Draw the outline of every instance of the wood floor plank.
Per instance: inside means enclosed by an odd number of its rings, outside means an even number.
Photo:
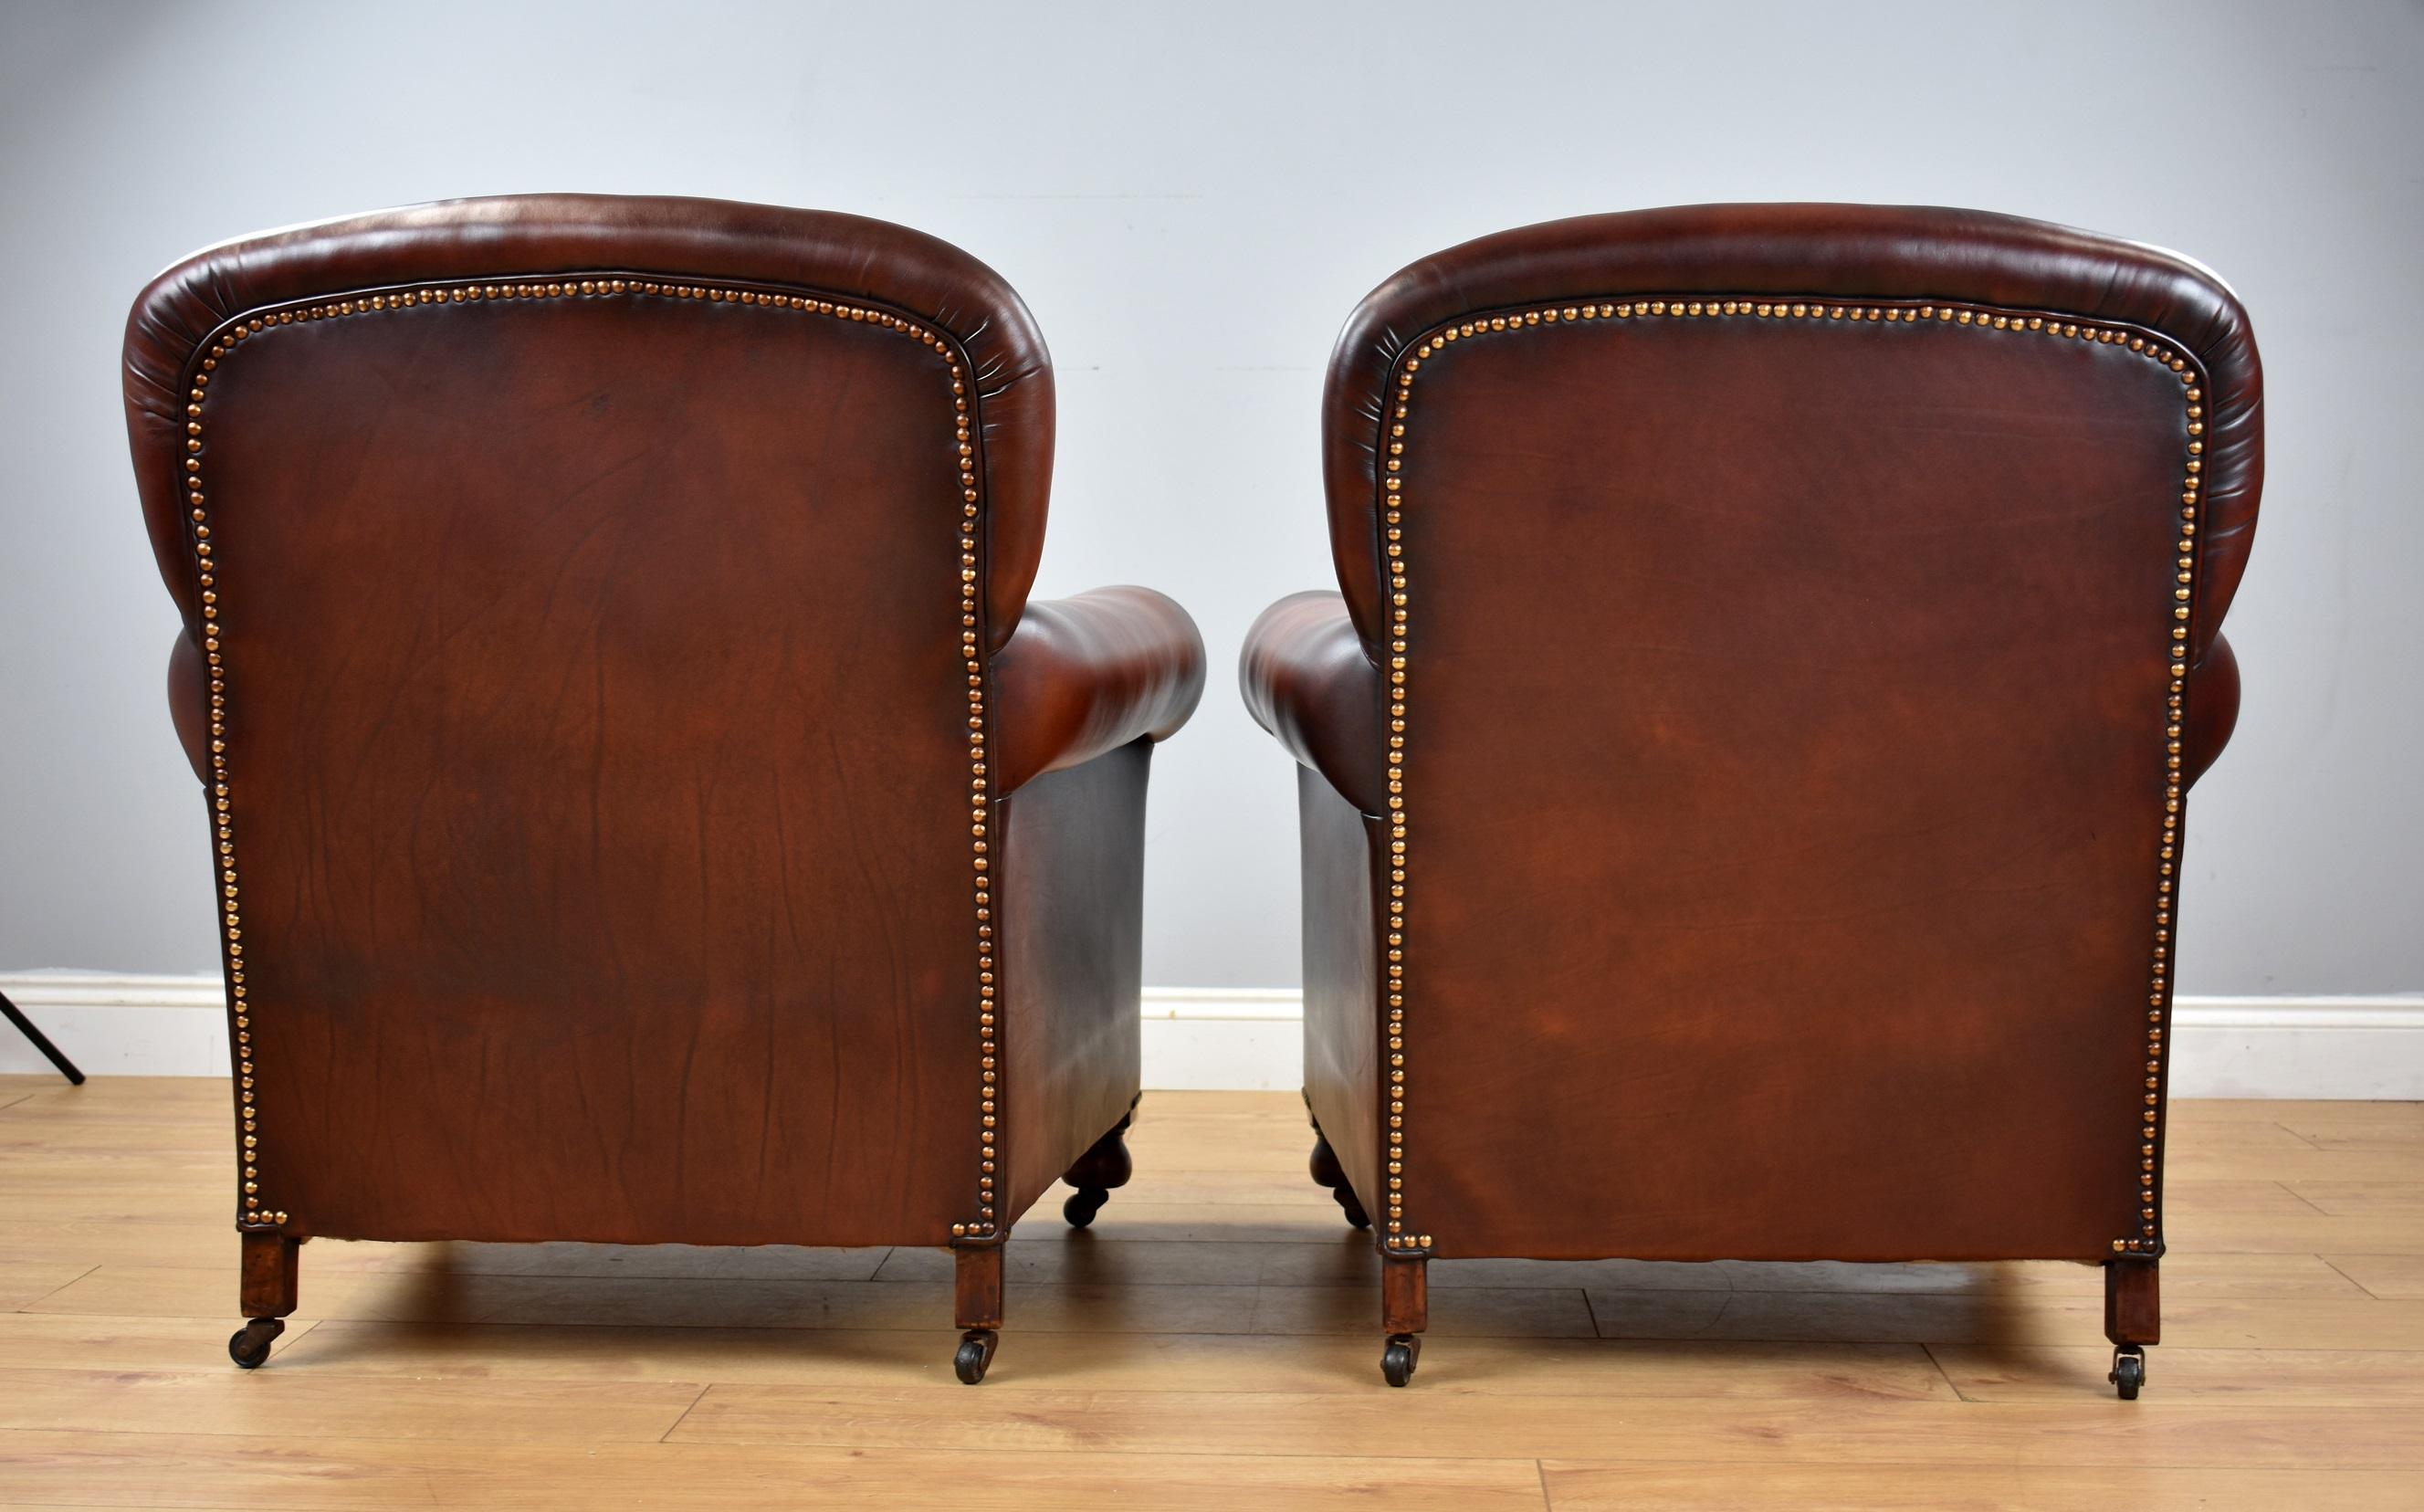
[[[2285,1110],[2304,1107],[2397,1106],[2355,1104],[2306,1103],[2259,1098],[2198,1098],[2175,1101],[2166,1113],[2174,1126],[2200,1129],[2222,1123],[2272,1123],[2279,1122]]]
[[[1443,1261],[1430,1267],[1433,1329],[1412,1389],[1379,1382],[1377,1257],[1304,1170],[1311,1138],[1295,1094],[1152,1094],[1130,1138],[1138,1172],[1088,1232],[1060,1223],[1057,1190],[1020,1220],[1008,1249],[1007,1329],[982,1391],[950,1378],[950,1258],[940,1250],[314,1243],[303,1251],[301,1312],[263,1372],[237,1372],[224,1357],[236,1312],[226,1083],[105,1078],[83,1087],[0,1077],[0,1504],[80,1505],[710,1504],[814,1499],[822,1506],[896,1506],[940,1483],[962,1506],[2424,1506],[2424,1114],[2415,1105],[2178,1103],[2170,1126],[2164,1333],[2140,1403],[2112,1399],[2097,1270],[2084,1265]]]
[[[98,1076],[80,1086],[69,1086],[56,1077],[39,1078],[29,1096],[2,1114],[8,1119],[38,1118],[64,1127],[87,1121],[151,1122],[185,1128],[209,1127],[231,1134],[233,1100],[227,1078],[136,1077]]]
[[[73,1283],[90,1269],[90,1265],[71,1260],[19,1260],[6,1257],[6,1251],[0,1251],[0,1309],[12,1310],[33,1304]]]
[[[1434,1260],[1428,1267],[1432,1292],[1486,1287],[1610,1287],[1626,1290],[1923,1293],[2017,1292],[2089,1300],[2100,1298],[2101,1276],[2097,1267],[2061,1263],[1856,1265],[1837,1262],[1689,1264],[1623,1260],[1563,1262],[1504,1260]],[[1379,1262],[1368,1236],[1341,1228],[1332,1243],[1225,1242],[1165,1245],[1121,1239],[1092,1228],[1078,1234],[1040,1223],[1015,1233],[1004,1253],[1011,1285],[1041,1281],[1209,1283],[1241,1280],[1262,1284],[1330,1286],[1378,1285]],[[2188,1252],[2166,1259],[2163,1280],[2167,1297],[2363,1296],[2363,1288],[2313,1254],[2225,1254]],[[903,1248],[894,1250],[877,1274],[881,1280],[943,1281],[951,1276],[951,1258],[943,1250]]]
[[[1558,1288],[1467,1288],[1434,1294],[1430,1301],[1428,1336],[1435,1339],[1478,1336],[1504,1338],[1589,1338],[1595,1334],[1595,1322],[1582,1287]],[[1379,1337],[1379,1299],[1377,1286],[1344,1287],[1276,1286],[1258,1288],[1252,1331],[1290,1334],[1325,1333]]]
[[[706,1383],[456,1378],[438,1383],[397,1377],[374,1379],[281,1370],[274,1363],[256,1372],[223,1368],[183,1372],[0,1369],[0,1429],[83,1432],[154,1432],[167,1424],[184,1433],[365,1439],[436,1439],[491,1443],[561,1442],[569,1445],[658,1441],[699,1398]]]
[[[2398,1252],[2417,1244],[2421,1226],[2413,1215],[2370,1215],[2361,1218],[2335,1218],[2311,1209],[2307,1214],[2257,1217],[2192,1212],[2165,1215],[2165,1237],[2171,1252],[2315,1254],[2337,1252]]]
[[[1362,1504],[1416,1512],[1542,1508],[1539,1471],[1530,1459],[1284,1456],[1237,1452],[1165,1455],[827,1450],[782,1446],[605,1443],[583,1449],[410,1440],[304,1440],[290,1436],[0,1432],[0,1482],[23,1499],[82,1506],[120,1503],[179,1507],[381,1508],[403,1504],[518,1511],[580,1505],[716,1509],[772,1504],[811,1504],[821,1509],[894,1509],[921,1501],[978,1512],[1045,1506],[1076,1512],[1130,1512],[1139,1504],[1187,1512],[1236,1512],[1241,1506],[1283,1512]]]
[[[2058,1346],[2102,1338],[2101,1301],[2058,1304],[1978,1294],[1943,1296],[1834,1294],[1625,1292],[1593,1288],[1587,1294],[1602,1334],[1606,1337],[1803,1341],[1832,1339],[1945,1344]],[[2424,1303],[2360,1297],[2269,1297],[2165,1300],[2162,1322],[2164,1340],[2186,1347],[2424,1350]]]
[[[226,1339],[235,1327],[235,1319],[136,1318],[0,1312],[0,1370],[77,1369],[120,1371],[186,1371],[217,1369],[226,1358]],[[278,1361],[312,1329],[311,1322],[295,1321],[272,1345],[272,1361]]]
[[[301,1316],[359,1320],[573,1325],[653,1325],[792,1329],[933,1329],[948,1325],[953,1303],[949,1286],[913,1283],[783,1281],[753,1279],[648,1279],[426,1273],[339,1275],[314,1280],[307,1270],[301,1287]],[[1027,1286],[1011,1298],[1012,1326],[1029,1330],[1090,1332],[1137,1330],[1151,1326],[1189,1332],[1240,1332],[1249,1330],[1259,1289],[1250,1286]],[[28,1311],[139,1316],[233,1316],[233,1272],[105,1265],[28,1307]]]
[[[2259,1153],[2203,1146],[2193,1147],[2193,1154],[2166,1154],[2166,1176],[2190,1181],[2261,1179],[2282,1183],[2295,1190],[2300,1183],[2320,1181],[2414,1183],[2424,1169],[2424,1148],[2321,1149],[2299,1141],[2293,1149],[2269,1149]]]
[[[2149,1382],[2141,1402],[2230,1401],[2293,1406],[2373,1404],[2384,1411],[2424,1411],[2424,1351],[2320,1349],[2208,1349],[2165,1345],[2148,1349]],[[1977,1402],[2067,1401],[2108,1389],[2111,1349],[2101,1342],[2064,1347],[1931,1345],[1929,1351],[1965,1399]]]
[[[280,1360],[282,1369],[351,1374],[740,1381],[831,1386],[949,1384],[951,1333],[932,1332],[530,1327],[504,1337],[482,1326],[339,1322],[321,1322]],[[1477,1338],[1460,1338],[1424,1367],[1424,1389],[1447,1393],[1686,1397],[1858,1397],[1953,1401],[1954,1389],[1924,1350],[1914,1345],[1717,1344]],[[1009,1329],[984,1388],[1008,1392],[1075,1386],[1128,1391],[1380,1393],[1378,1332],[1306,1337],[1256,1334],[1062,1334]],[[180,1347],[171,1322],[96,1320],[128,1363],[155,1368],[187,1365],[219,1342],[190,1325]],[[12,1360],[7,1320],[0,1320],[0,1361]]]
[[[2424,1217],[2424,1160],[2419,1160],[2408,1179],[2397,1181],[2320,1180],[2286,1183],[2290,1191],[2333,1218],[2401,1217]]]
[[[1489,1260],[1432,1262],[1429,1280],[1433,1292],[1463,1286],[1577,1285],[1628,1291],[1727,1291],[1749,1293],[1978,1294],[2028,1297],[2033,1300],[2100,1302],[2102,1280],[2098,1267],[2065,1263],[1917,1264],[1784,1263],[1728,1261],[1705,1264],[1627,1261],[1567,1262]],[[2224,1254],[2193,1251],[2166,1256],[2161,1276],[2165,1297],[2358,1297],[2363,1289],[2313,1254]]]
[[[1004,1249],[1006,1284],[1013,1290],[1037,1283],[1157,1282],[1166,1284],[1378,1285],[1379,1262],[1368,1234],[1348,1230],[1343,1223],[1328,1242],[1236,1241],[1208,1240],[1190,1243],[1164,1243],[1114,1236],[1108,1211],[1094,1228],[1076,1233],[1044,1222],[1015,1230]],[[880,1281],[942,1282],[952,1277],[953,1257],[939,1249],[901,1247],[892,1250],[876,1275]]]
[[[614,1246],[578,1244],[391,1243],[316,1239],[302,1251],[306,1285],[315,1276],[425,1271],[467,1274],[819,1281],[868,1280],[873,1277],[890,1252],[883,1249],[837,1249],[785,1247]],[[231,1265],[239,1244],[232,1223],[224,1218],[207,1223],[153,1223],[0,1219],[0,1256],[83,1260],[89,1264],[208,1268],[215,1260]],[[932,1249],[944,1264],[932,1279],[949,1279],[948,1252]]]
[[[1328,1393],[1040,1391],[971,1401],[948,1388],[848,1389],[717,1383],[681,1421],[669,1440],[872,1449],[997,1447],[1032,1452],[1185,1453],[1213,1445],[1251,1443],[1270,1454],[1378,1453],[1412,1445],[1434,1456],[1587,1458],[1620,1443],[1629,1458],[1855,1463],[2147,1465],[2424,1469],[2424,1416],[2357,1407],[2283,1408],[2272,1404],[2176,1403],[2132,1411],[2109,1397],[1989,1406],[1874,1401],[1734,1400],[1714,1413],[1702,1402],[1632,1399],[1616,1409],[1598,1396],[1455,1397],[1411,1390],[1364,1401]]]
[[[2418,1477],[2404,1472],[2283,1471],[2113,1467],[2083,1469],[2021,1464],[1971,1468],[1930,1464],[1870,1466],[1597,1463],[1554,1461],[1541,1467],[1552,1512],[2084,1512],[2194,1507],[2214,1512],[2273,1512],[2291,1507],[2320,1512],[2410,1512],[2418,1504]]]
[[[2424,1151],[2424,1103],[2304,1103],[2281,1105],[2276,1122],[2284,1128],[2323,1150],[2357,1150]]]
[[[2368,1294],[2383,1299],[2424,1300],[2424,1232],[2418,1232],[2418,1252],[2391,1254],[2335,1254],[2321,1257]]]

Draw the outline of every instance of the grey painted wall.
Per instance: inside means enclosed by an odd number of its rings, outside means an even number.
[[[1257,6],[749,5],[39,5],[0,8],[0,273],[8,359],[1,363],[0,966],[194,971],[215,964],[201,810],[159,692],[175,622],[140,532],[119,410],[116,356],[126,304],[152,272],[198,245],[283,223],[442,196],[542,189],[687,193],[847,209],[927,228],[994,263],[1029,298],[1058,358],[1063,429],[1045,593],[1125,580],[1163,586],[1196,612],[1217,664],[1205,708],[1156,772],[1146,979],[1164,985],[1288,985],[1298,979],[1290,772],[1240,709],[1230,671],[1243,628],[1273,596],[1329,581],[1316,481],[1316,405],[1322,361],[1346,310],[1387,272],[1429,250],[1500,227],[1586,211],[1726,199],[1831,199],[1980,205],[2184,248],[2232,279],[2254,313],[2269,368],[2272,476],[2260,541],[2230,625],[2248,689],[2240,739],[2197,793],[2181,986],[2193,994],[2385,992],[2424,988],[2418,890],[2419,611],[2424,515],[2412,505],[2424,343],[2424,8],[2413,3],[1913,5]]]

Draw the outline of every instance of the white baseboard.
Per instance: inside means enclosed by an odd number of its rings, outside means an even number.
[[[61,970],[0,975],[0,991],[88,1075],[226,1075],[230,1074],[224,988],[217,977],[102,974]],[[47,1072],[52,1069],[28,1041],[0,1021],[0,1074]]]
[[[2181,1097],[2424,1100],[2424,997],[2182,997],[2175,1006],[2172,1092]],[[223,1075],[229,1072],[222,995],[216,978],[44,971],[0,976],[0,988],[90,1074]],[[1290,1090],[1300,1085],[1301,1004],[1295,989],[1145,989],[1142,1010],[1143,1084],[1155,1090]],[[29,1043],[0,1027],[0,1073],[31,1073],[48,1069]]]

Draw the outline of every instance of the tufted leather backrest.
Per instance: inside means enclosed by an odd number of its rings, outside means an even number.
[[[986,267],[931,236],[853,216],[695,200],[552,196],[454,201],[306,227],[205,250],[158,278],[129,318],[124,382],[136,473],[161,570],[186,618],[169,690],[191,756],[210,786],[231,988],[236,997],[249,1204],[303,1233],[510,1236],[494,1225],[536,1222],[553,1238],[888,1242],[964,1218],[978,1125],[957,1108],[976,1085],[990,657],[1018,623],[1045,532],[1053,390],[1045,347],[1018,297]]]
[[[1352,617],[1383,678],[1391,972],[1403,974],[1408,1207],[1424,1233],[1491,1232],[1508,1253],[1558,1254],[1577,1208],[1628,1214],[1631,1254],[2096,1255],[2158,1244],[2151,1191],[2186,787],[2228,734],[2237,681],[2217,629],[2245,563],[2261,485],[2260,369],[2244,311],[2213,276],[2171,253],[2031,222],[1948,209],[1713,206],[1566,220],[1482,239],[1414,263],[1365,300],[1340,339],[1329,376],[1325,436],[1333,553]],[[1522,1088],[1528,1120],[1491,1119],[1484,1090]],[[1509,1191],[1516,1168],[1548,1190]]]

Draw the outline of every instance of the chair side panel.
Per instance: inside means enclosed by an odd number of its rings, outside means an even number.
[[[1146,803],[1154,745],[1140,740],[1082,764],[1032,778],[997,807],[1003,836],[998,886],[1003,993],[1002,1055],[1007,1160],[1005,1222],[1013,1221],[1135,1104],[1140,1087],[1141,962]]]
[[[1296,770],[1299,794],[1304,998],[1304,1088],[1307,1103],[1356,1194],[1376,1218],[1385,1217],[1388,1204],[1379,1169],[1386,1113],[1379,993],[1381,946],[1376,929],[1378,821],[1361,812],[1318,773],[1300,765]]]

